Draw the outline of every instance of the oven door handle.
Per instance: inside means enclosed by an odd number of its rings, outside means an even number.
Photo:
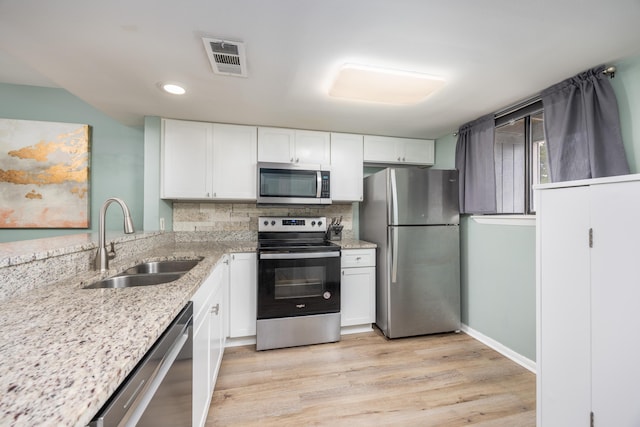
[[[332,251],[328,252],[314,252],[282,253],[260,253],[259,256],[260,259],[271,259],[275,260],[284,259],[282,260],[291,259],[311,259],[340,257],[340,251]]]

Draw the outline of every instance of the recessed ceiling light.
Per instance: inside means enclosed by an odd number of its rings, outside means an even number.
[[[426,74],[366,66],[350,64],[346,64],[340,70],[329,91],[329,96],[375,102],[405,105],[418,103],[445,84],[444,80]]]
[[[165,83],[159,83],[158,86],[165,92],[175,95],[182,95],[186,93],[186,91],[184,87],[180,84],[171,82],[167,82]]]

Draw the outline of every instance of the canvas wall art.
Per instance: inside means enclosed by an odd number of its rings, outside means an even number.
[[[89,126],[85,124],[64,123],[7,119],[0,119],[0,228],[89,228],[89,153],[90,143]]]

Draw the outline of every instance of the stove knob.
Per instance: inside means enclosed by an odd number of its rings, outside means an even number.
[[[271,223],[272,226],[275,226],[276,222],[275,220],[272,220]]]
[[[269,222],[265,220],[263,224],[266,226],[270,223]]]
[[[317,225],[318,223],[318,226],[320,226],[322,225],[322,221],[318,221]]]
[[[314,221],[312,221],[311,224],[311,226],[315,226],[316,222]]]

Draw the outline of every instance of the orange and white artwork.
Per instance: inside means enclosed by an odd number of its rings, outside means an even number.
[[[89,228],[89,125],[81,124],[5,119],[0,119],[0,228]]]

